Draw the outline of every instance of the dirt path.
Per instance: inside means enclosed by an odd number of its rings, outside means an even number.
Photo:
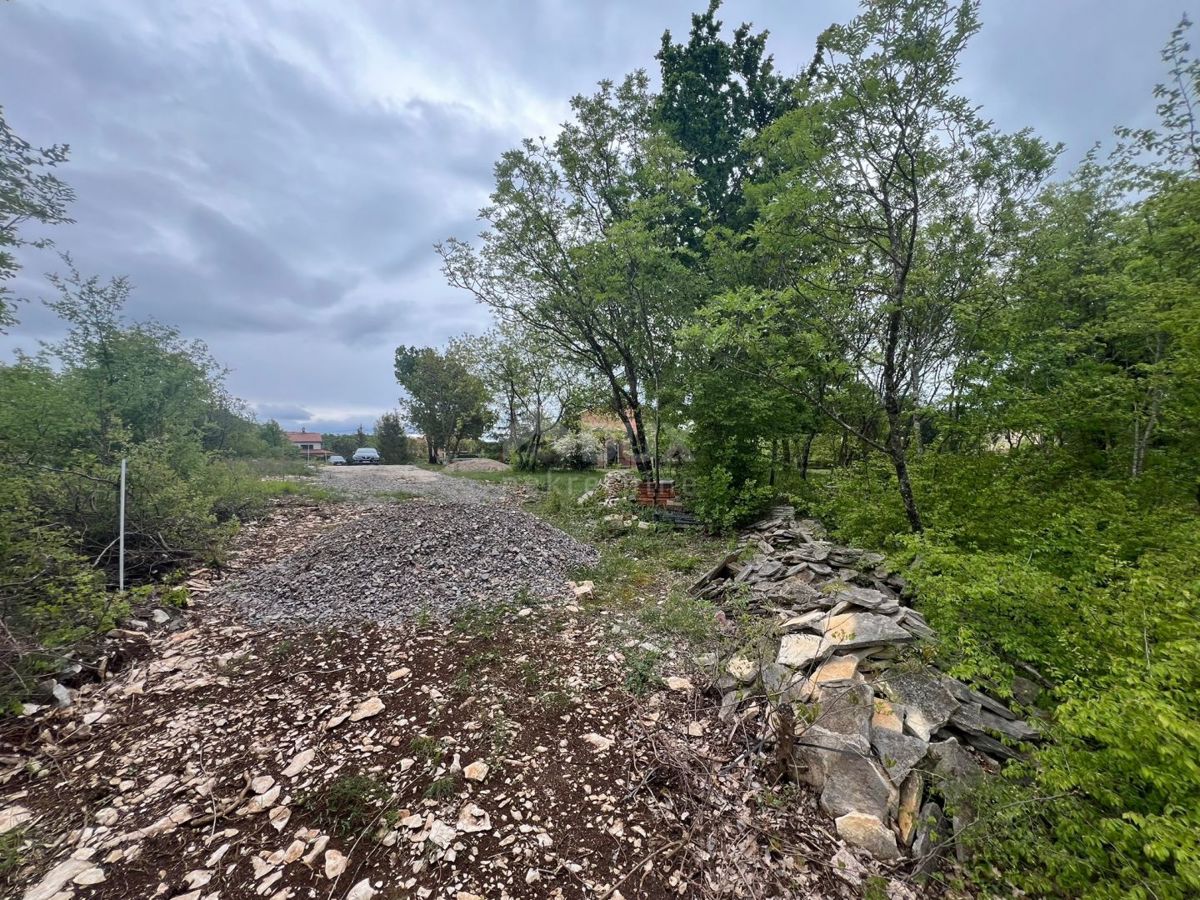
[[[411,465],[375,466],[323,466],[319,477],[324,485],[353,496],[368,497],[391,493],[402,493],[455,503],[471,503],[484,505],[510,501],[512,491],[503,486],[462,477],[450,476]]]
[[[796,792],[771,803],[741,760],[753,754],[737,724],[718,720],[715,700],[678,677],[631,694],[630,663],[643,646],[621,615],[562,600],[477,603],[459,609],[450,622],[424,621],[299,629],[249,624],[200,577],[192,580],[194,606],[157,633],[123,635],[127,663],[103,682],[81,688],[70,709],[37,711],[0,722],[0,826],[19,855],[0,893],[32,900],[159,897],[186,900],[337,898],[634,898],[744,896],[846,897],[848,889],[828,864],[838,845],[821,824],[811,794]],[[233,576],[255,572],[301,553],[362,514],[344,506],[287,511],[245,531]],[[391,476],[385,467],[334,474],[363,486]],[[413,469],[400,475],[441,490],[450,479]]]

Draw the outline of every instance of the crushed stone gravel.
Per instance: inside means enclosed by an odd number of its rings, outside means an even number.
[[[398,492],[447,502],[485,504],[510,503],[514,500],[513,493],[508,486],[476,481],[472,479],[448,475],[411,465],[324,467],[319,472],[320,482],[325,486],[354,497],[369,498]]]
[[[396,504],[365,507],[360,513],[287,556],[222,586],[213,596],[237,607],[251,623],[285,626],[369,621],[394,624],[424,613],[443,620],[464,604],[479,602],[511,602],[523,595],[544,599],[571,598],[568,581],[575,569],[596,563],[597,551],[524,511],[502,506],[465,505],[418,499]]]

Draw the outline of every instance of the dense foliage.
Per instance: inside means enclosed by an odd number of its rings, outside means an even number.
[[[763,34],[743,25],[725,42],[713,2],[682,45],[662,37],[662,94],[652,97],[641,73],[573,103],[573,118],[554,142],[530,141],[501,160],[481,246],[452,241],[442,247],[448,276],[592,376],[602,378],[639,454],[656,457],[659,427],[686,436],[693,461],[680,487],[692,508],[712,528],[730,528],[781,495],[829,522],[846,539],[889,550],[941,638],[932,648],[957,675],[1039,707],[1053,739],[980,797],[971,873],[979,887],[998,895],[1180,898],[1200,893],[1200,300],[1200,125],[1194,117],[1200,66],[1190,55],[1186,18],[1163,51],[1169,80],[1156,91],[1161,128],[1117,130],[1118,143],[1108,158],[1094,150],[1073,173],[1054,172],[1059,151],[1028,131],[1002,134],[959,89],[958,60],[982,24],[975,0],[870,0],[852,21],[826,29],[798,80],[776,77]]]
[[[165,580],[181,565],[218,557],[239,519],[261,512],[273,489],[246,460],[256,458],[286,459],[291,450],[276,423],[255,424],[223,387],[223,372],[201,343],[184,340],[176,330],[154,322],[126,322],[121,313],[130,289],[122,278],[107,282],[81,276],[66,259],[68,274],[49,278],[59,295],[49,304],[69,328],[64,340],[0,368],[0,614],[5,629],[0,644],[0,704],[29,696],[39,676],[58,674],[63,653],[84,653],[87,642],[119,622],[128,598],[116,592],[120,460],[127,461],[125,568],[128,585]]]
[[[453,346],[442,352],[430,347],[421,348],[401,346],[395,352],[395,377],[408,394],[404,403],[407,416],[425,438],[429,463],[438,463],[440,453],[452,459],[464,440],[479,439],[496,420],[489,406],[490,395],[482,379],[471,370],[468,356],[461,347]]]

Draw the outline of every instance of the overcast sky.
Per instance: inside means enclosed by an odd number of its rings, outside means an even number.
[[[205,341],[231,370],[230,387],[266,417],[319,430],[353,430],[397,403],[391,356],[397,344],[440,344],[452,335],[485,330],[489,313],[443,283],[431,245],[440,238],[476,235],[475,210],[486,201],[494,159],[524,136],[552,134],[572,95],[639,67],[650,69],[664,27],[685,40],[690,18],[707,0],[356,0],[349,2],[282,0],[15,0],[0,3],[0,100],[11,128],[36,144],[69,143],[72,161],[61,173],[76,188],[75,223],[52,233],[86,273],[129,275],[135,287],[130,314],[155,317]],[[1163,76],[1158,52],[1181,13],[1183,0],[984,0],[982,29],[963,63],[964,89],[1005,130],[1027,125],[1068,147],[1064,169],[1117,124],[1149,124],[1153,118],[1152,87]],[[852,16],[857,4],[843,0],[727,0],[721,14],[728,28],[745,19],[767,28],[778,69],[792,75],[806,67],[821,28]],[[0,345],[4,354],[56,335],[57,323],[35,303],[20,307],[21,324]],[[39,273],[57,264],[53,255],[26,256],[26,271],[14,287],[28,297],[46,295]]]

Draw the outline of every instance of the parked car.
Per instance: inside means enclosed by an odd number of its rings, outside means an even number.
[[[381,460],[378,452],[375,448],[365,447],[356,449],[351,458],[352,464],[379,464]]]
[[[346,459],[343,456],[334,454],[336,455],[331,455],[328,459],[328,463],[331,465],[346,465],[347,463]]]

